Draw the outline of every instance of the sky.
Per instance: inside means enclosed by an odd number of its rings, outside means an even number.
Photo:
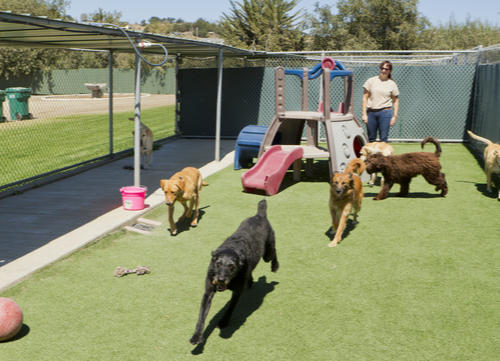
[[[107,12],[117,11],[122,13],[121,20],[130,23],[139,23],[143,20],[147,21],[152,17],[182,19],[187,22],[193,22],[200,18],[213,23],[221,18],[222,13],[230,14],[230,0],[150,0],[134,1],[112,0],[71,0],[66,12],[78,21],[82,13],[94,13],[100,8]],[[452,15],[459,24],[465,22],[468,17],[472,20],[488,21],[493,25],[500,25],[500,0],[419,0],[418,5],[420,13],[428,18],[433,26],[447,23]],[[313,13],[315,3],[319,1],[320,5],[335,4],[337,0],[301,0],[297,8],[304,8],[308,13]],[[331,9],[336,10],[335,5]]]

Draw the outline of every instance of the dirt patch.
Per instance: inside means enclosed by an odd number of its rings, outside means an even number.
[[[89,95],[68,95],[46,96],[31,96],[28,101],[29,112],[36,119],[43,119],[53,117],[77,114],[109,113],[109,99],[106,93],[102,98],[93,98]],[[140,99],[140,105],[141,109],[171,105],[175,104],[175,95],[171,94],[166,95],[150,94],[143,94]],[[135,98],[134,94],[114,94],[113,99],[113,112],[130,111],[132,117],[135,109]],[[7,120],[11,120],[10,111],[9,100],[6,100],[3,104],[3,113]]]

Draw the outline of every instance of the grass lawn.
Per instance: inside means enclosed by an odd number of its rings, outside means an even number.
[[[227,328],[220,331],[214,327],[230,297],[229,291],[215,295],[204,332],[207,343],[194,347],[189,342],[197,320],[210,253],[232,233],[243,219],[254,215],[262,195],[243,193],[240,178],[245,170],[235,171],[230,167],[207,178],[210,186],[203,188],[201,195],[201,216],[198,227],[189,229],[189,222],[180,223],[177,237],[169,236],[166,207],[155,208],[144,217],[164,222],[148,236],[120,230],[55,263],[0,295],[14,299],[23,308],[25,325],[15,340],[0,344],[2,359],[9,360],[258,360],[475,360],[497,360],[500,349],[500,230],[498,226],[499,202],[485,191],[485,176],[473,155],[462,144],[443,144],[442,162],[450,193],[444,199],[421,177],[414,178],[407,198],[394,197],[400,187],[396,185],[386,200],[372,201],[381,187],[366,188],[358,226],[348,225],[342,242],[336,248],[329,248],[331,223],[328,208],[329,187],[326,161],[317,161],[314,177],[294,184],[289,171],[279,193],[267,199],[268,217],[276,232],[278,257],[281,267],[275,275],[268,264],[261,261],[254,272],[254,288],[245,291]],[[140,276],[112,277],[116,266],[135,268],[138,264],[151,267],[151,274]],[[419,144],[394,144],[396,154],[419,150]],[[426,151],[434,151],[433,145],[427,145]]]
[[[109,154],[109,116],[106,112],[102,114],[74,115],[41,120],[33,120],[18,122],[0,123],[0,144],[2,144],[2,163],[5,164],[0,175],[0,186],[23,179],[76,164]],[[154,131],[156,141],[175,134],[175,105],[140,110],[141,117],[147,120],[148,126]],[[134,129],[134,123],[127,118],[135,116],[133,111],[117,112],[113,114],[113,147],[115,153],[133,147],[133,138],[131,133]]]

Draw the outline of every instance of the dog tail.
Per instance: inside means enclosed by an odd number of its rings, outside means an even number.
[[[470,131],[468,129],[467,133],[468,131],[469,136],[476,140],[486,143],[487,145],[491,145],[494,144],[493,142],[487,139],[476,135]]]
[[[354,173],[358,175],[359,177],[364,172],[366,168],[366,164],[359,158],[355,158],[348,162],[348,163],[345,169],[344,173]]]
[[[258,203],[258,208],[257,215],[264,217],[267,217],[267,203],[265,198]]]
[[[436,138],[432,137],[427,137],[421,142],[421,146],[423,150],[425,144],[431,142],[429,143],[433,143],[436,147],[435,155],[438,157],[441,155],[442,151],[440,144],[440,143]]]

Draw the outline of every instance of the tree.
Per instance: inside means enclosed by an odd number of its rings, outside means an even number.
[[[448,23],[427,29],[423,34],[422,49],[451,50],[462,50],[475,48],[481,45],[486,47],[493,45],[500,44],[500,28],[487,22],[482,22],[479,20],[471,20],[468,17],[464,23],[459,23],[452,16]]]
[[[121,19],[122,13],[117,11],[109,12],[105,11],[100,7],[98,10],[92,13],[88,14],[85,13],[81,15],[81,20],[85,22],[105,23],[118,25],[119,26],[125,26],[127,22],[122,22]]]
[[[18,14],[29,14],[33,16],[46,16],[53,19],[69,19],[70,17],[66,15],[66,8],[70,2],[65,0],[18,0],[14,1],[10,0],[0,0],[0,10],[5,11],[11,11]]]
[[[221,36],[226,40],[228,44],[237,47],[262,51],[298,51],[304,49],[304,39],[302,18],[301,11],[292,12],[300,0],[245,0],[241,3],[230,1],[231,7],[231,13],[227,16],[224,12],[220,22],[220,28]]]
[[[0,48],[0,76],[6,77],[23,75],[42,70],[48,70],[57,61],[57,56],[53,50],[21,48]],[[10,10],[15,13],[24,14],[30,14],[33,16],[46,16],[50,18],[69,20],[69,18],[66,14],[66,6],[70,3],[63,0],[52,0],[48,1],[42,0],[24,0],[12,1],[0,0],[0,9]]]
[[[429,21],[418,13],[417,8],[418,0],[339,0],[337,4],[338,13],[333,16],[329,6],[320,7],[317,3],[315,11],[318,17],[310,16],[309,20],[312,50],[407,50],[414,49],[420,44],[422,34],[430,25]]]

